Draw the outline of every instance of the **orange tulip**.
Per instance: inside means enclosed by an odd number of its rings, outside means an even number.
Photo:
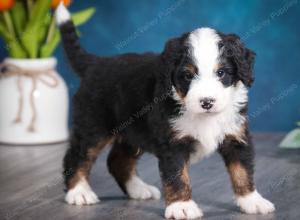
[[[14,3],[15,5],[15,0],[0,0],[0,11],[4,11],[8,10],[13,7]]]
[[[59,4],[62,0],[52,0],[52,1],[51,5],[52,9],[56,9]],[[63,0],[64,5],[67,7],[71,4],[71,0]]]

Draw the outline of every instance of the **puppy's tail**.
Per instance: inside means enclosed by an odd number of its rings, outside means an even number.
[[[83,77],[88,67],[96,61],[98,57],[94,55],[87,53],[80,45],[79,39],[77,35],[75,27],[70,14],[66,7],[64,5],[62,0],[57,8],[55,14],[56,22],[60,30],[62,42],[65,51],[67,55],[69,61],[72,67],[77,73],[81,77]]]

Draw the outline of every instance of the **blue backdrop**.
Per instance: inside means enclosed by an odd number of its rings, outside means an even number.
[[[231,32],[239,34],[248,47],[253,49],[257,54],[257,60],[255,66],[256,81],[250,93],[250,119],[252,129],[256,131],[286,131],[294,127],[296,121],[300,119],[300,30],[299,26],[300,18],[300,0],[250,0],[246,1],[236,0],[123,0],[93,0],[85,1],[74,0],[70,10],[74,11],[94,5],[97,9],[96,15],[84,26],[80,30],[82,34],[81,44],[88,50],[98,55],[109,55],[127,52],[161,51],[166,40],[170,38],[199,27],[209,26],[227,33]],[[72,96],[78,87],[78,80],[72,73],[66,62],[61,46],[56,52],[59,62],[58,69],[68,83]],[[1,59],[7,56],[2,46],[0,52]]]

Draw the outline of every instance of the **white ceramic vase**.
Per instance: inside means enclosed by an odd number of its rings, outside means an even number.
[[[63,79],[56,71],[56,66],[57,62],[56,58],[34,59],[9,59],[4,60],[2,64],[2,72],[0,76],[0,143],[23,145],[50,144],[68,140],[68,94],[67,87]]]

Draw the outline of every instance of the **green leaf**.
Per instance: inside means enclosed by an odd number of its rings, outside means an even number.
[[[51,3],[51,0],[38,0],[34,3],[31,14],[32,15],[30,19],[29,20],[28,26],[32,26],[39,25],[44,23],[44,19],[47,14],[48,10],[49,11]]]
[[[53,38],[50,42],[42,46],[41,51],[41,57],[43,57],[43,58],[52,56],[52,55],[57,47],[60,41],[60,35],[58,30],[56,30]]]
[[[27,54],[25,50],[22,47],[20,43],[14,40],[15,41],[9,41],[7,44],[8,51],[11,57],[16,58],[27,58]]]
[[[17,58],[26,58],[27,56],[26,52],[25,51],[22,47],[20,43],[7,31],[5,26],[1,21],[0,23],[0,35],[4,38],[5,42],[5,47],[7,50],[10,56],[10,57]]]
[[[93,7],[89,7],[91,8],[88,8],[78,12],[72,13],[72,19],[76,27],[77,26],[81,25],[87,22],[92,16],[95,12],[97,10]]]
[[[53,39],[51,39],[51,41],[42,46],[40,53],[41,57],[50,57],[54,52],[58,45],[60,41],[60,36],[59,31],[56,27]],[[95,8],[89,8],[72,14],[72,18],[75,25],[76,26],[82,25],[83,24],[87,22],[95,12],[96,11]]]
[[[45,16],[43,24],[41,26],[41,31],[39,33],[39,42],[41,43],[45,42],[45,41],[48,31],[52,17],[50,13],[46,13],[48,14]]]
[[[26,26],[24,33],[21,39],[23,45],[27,51],[29,55],[29,58],[37,58],[40,46],[40,34],[39,36],[40,31],[42,31],[47,13],[49,10],[51,2],[51,0],[37,0],[32,8],[30,20]]]
[[[7,30],[5,24],[2,22],[0,22],[0,34],[4,39],[5,41],[12,40],[13,40],[13,36],[11,36],[11,35]]]
[[[283,148],[300,148],[300,129],[298,128],[296,129],[295,129],[288,133],[285,138],[284,138],[280,144],[280,147]]]
[[[28,53],[29,54],[29,58],[37,58],[38,54],[38,50],[39,46],[38,44],[39,40],[38,37],[38,33],[40,29],[40,27],[35,27],[33,28],[28,28],[24,33],[21,39],[22,43],[24,47]]]
[[[11,11],[11,13],[15,29],[18,36],[21,37],[25,27],[26,23],[26,10],[22,2],[17,1]]]

